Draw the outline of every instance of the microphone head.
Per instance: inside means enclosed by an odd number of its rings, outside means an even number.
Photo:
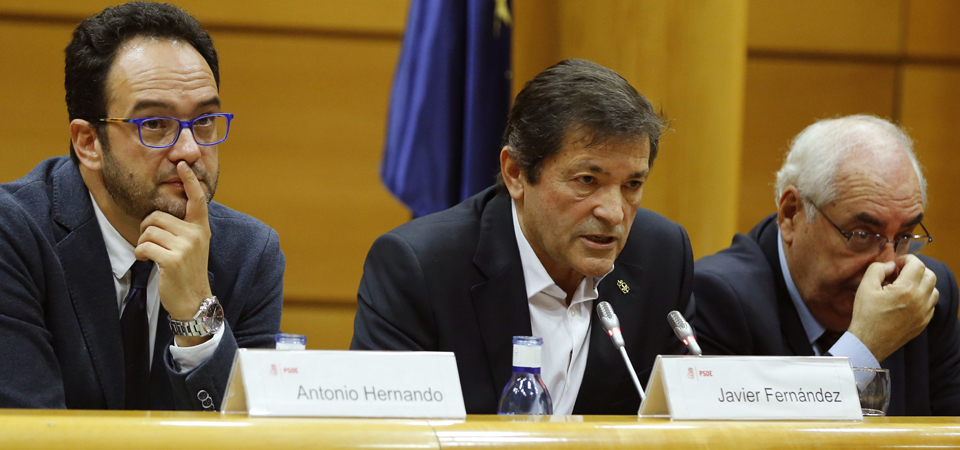
[[[615,328],[620,328],[619,320],[613,310],[612,306],[607,301],[602,301],[598,303],[597,308],[598,315],[605,330],[609,331]]]
[[[667,319],[670,326],[672,327],[679,338],[684,339],[687,334],[688,336],[691,332],[689,325],[682,315],[682,314],[675,310],[669,313]]]

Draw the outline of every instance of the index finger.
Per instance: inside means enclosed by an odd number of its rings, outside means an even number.
[[[200,182],[194,172],[184,160],[177,163],[177,170],[184,187],[187,198],[186,213],[184,219],[186,222],[197,223],[207,220],[207,199]]]

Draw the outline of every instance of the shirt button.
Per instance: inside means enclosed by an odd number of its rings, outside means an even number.
[[[577,314],[576,310],[571,309],[570,312],[569,310],[571,316],[577,316]]]

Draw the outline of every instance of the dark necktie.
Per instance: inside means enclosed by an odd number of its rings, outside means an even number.
[[[131,285],[125,300],[125,306],[121,318],[121,325],[125,366],[125,388],[126,396],[125,409],[142,410],[147,408],[148,384],[150,370],[149,339],[149,326],[146,309],[147,287],[149,276],[153,266],[153,261],[136,261],[131,268]]]
[[[821,356],[832,356],[828,352],[844,333],[845,332],[837,332],[829,330],[825,330],[824,332],[815,342],[820,352]]]

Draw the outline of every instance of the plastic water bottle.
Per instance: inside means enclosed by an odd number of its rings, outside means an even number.
[[[513,376],[504,389],[501,396],[498,407],[498,414],[511,415],[517,414],[526,415],[548,415],[553,414],[552,399],[540,376],[541,366],[541,348],[544,340],[540,337],[522,336],[513,336]]]

